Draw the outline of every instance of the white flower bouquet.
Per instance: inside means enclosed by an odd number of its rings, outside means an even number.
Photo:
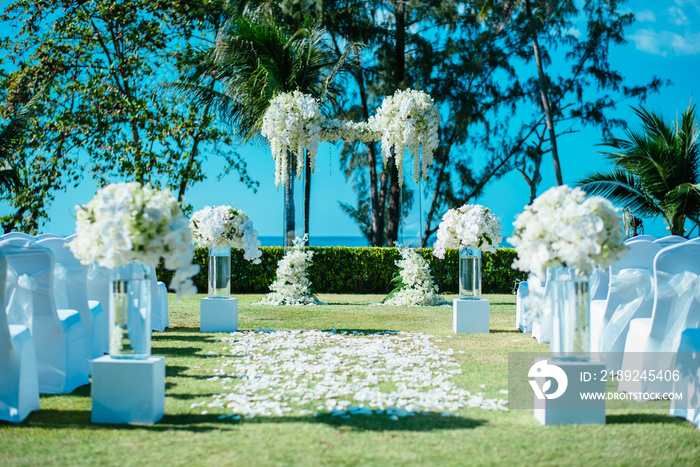
[[[595,267],[606,268],[622,257],[627,250],[623,243],[624,237],[620,216],[611,202],[599,196],[586,198],[586,193],[579,188],[572,188],[565,185],[550,189],[541,195],[519,215],[513,224],[515,228],[514,235],[507,240],[516,248],[518,256],[513,266],[523,271],[530,272],[544,280],[546,269],[559,266],[569,266],[588,273]]]
[[[394,95],[386,97],[375,115],[371,117],[368,123],[374,133],[380,135],[383,158],[385,165],[391,155],[391,149],[394,149],[395,162],[399,172],[399,184],[403,179],[403,160],[406,146],[410,149],[414,157],[414,172],[416,183],[422,174],[422,178],[427,178],[427,169],[432,162],[434,152],[437,148],[439,143],[438,132],[440,121],[440,113],[429,94],[417,90],[410,89],[403,91],[397,91]],[[422,146],[422,167],[419,150]]]
[[[227,205],[212,207],[207,206],[193,214],[190,220],[190,225],[194,235],[193,240],[199,247],[219,249],[223,247],[240,248],[244,249],[244,258],[256,264],[260,263],[261,252],[259,248],[261,244],[252,222],[244,211]]]
[[[438,228],[437,239],[434,245],[433,255],[444,260],[446,248],[463,249],[461,248],[479,249],[485,251],[492,251],[502,240],[501,228],[499,219],[493,214],[491,210],[481,205],[466,204],[460,207],[448,210],[444,215]]]
[[[94,198],[85,206],[76,206],[76,235],[69,245],[72,252],[84,264],[95,262],[99,265],[111,269],[135,262],[155,267],[164,258],[166,268],[176,270],[169,286],[177,292],[178,298],[184,295],[194,295],[197,291],[191,279],[199,270],[199,266],[192,263],[194,252],[189,224],[178,203],[169,190],[159,191],[134,182],[111,184],[99,190]]]
[[[313,251],[305,250],[306,235],[304,238],[297,237],[292,248],[278,263],[276,278],[270,287],[271,291],[257,304],[263,304],[276,306],[285,305],[311,305],[319,303],[311,293],[311,283],[305,272],[312,262]]]
[[[321,126],[323,119],[318,103],[312,96],[297,91],[279,94],[272,99],[263,119],[261,134],[268,139],[275,162],[276,176],[276,185],[279,186],[280,181],[285,185],[287,181],[288,161],[287,152],[290,152],[296,156],[297,171],[300,178],[304,164],[304,149],[307,149],[310,160],[312,171],[315,164],[315,156],[321,136]]]
[[[399,268],[400,288],[393,293],[384,301],[383,305],[398,306],[432,306],[439,305],[443,302],[437,294],[438,288],[434,283],[429,264],[414,249],[402,246],[398,246],[397,248],[402,258],[395,263]]]

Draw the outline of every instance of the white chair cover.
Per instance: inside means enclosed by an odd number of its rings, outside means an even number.
[[[160,313],[161,325],[163,330],[169,327],[169,317],[168,298],[168,294],[167,287],[164,282],[158,281],[157,284],[160,297]]]
[[[169,325],[169,321],[167,299],[167,289],[164,283],[157,281],[156,269],[153,265],[146,268],[150,286],[151,308],[151,326],[153,331],[163,332]]]
[[[87,290],[88,302],[92,308],[101,306],[102,312],[100,316],[103,316],[105,325],[98,325],[96,332],[102,333],[98,340],[103,343],[102,353],[109,353],[109,307],[111,280],[111,271],[94,263],[88,266],[87,285]]]
[[[26,233],[13,231],[14,232],[10,232],[0,235],[0,241],[4,240],[17,239],[33,242],[37,240],[35,237]]]
[[[657,253],[662,249],[661,245],[644,240],[639,240],[628,244],[629,249],[626,255],[609,268],[610,283],[607,298],[603,301],[595,300],[591,302],[590,319],[591,343],[591,352],[623,352],[630,320],[634,318],[651,316],[653,300],[653,285],[652,276],[653,262]],[[618,369],[621,362],[619,357],[609,361],[610,368]],[[612,327],[608,329],[612,322]]]
[[[663,246],[668,246],[676,244],[684,243],[688,240],[684,237],[675,235],[671,235],[654,240],[654,243],[660,244]]]
[[[611,282],[611,297],[609,301],[610,306],[606,308],[602,335],[600,335],[598,352],[623,352],[630,321],[636,317],[650,317],[653,304],[653,278],[651,269],[635,268],[625,268],[616,274]]]
[[[641,240],[649,241],[654,242],[657,238],[653,236],[649,235],[637,235],[639,236],[634,236],[627,239],[626,239],[624,243],[627,244],[634,241]]]
[[[30,328],[36,348],[39,389],[41,393],[69,393],[79,386],[89,383],[89,367],[85,350],[83,327],[77,310],[67,309],[57,309],[54,296],[53,283],[54,263],[53,256],[50,250],[37,244],[17,239],[0,242],[0,251],[5,254],[8,264],[15,272],[17,279],[16,283],[8,280],[7,287],[9,314],[17,315],[14,309],[26,310],[31,319]]]
[[[610,279],[610,272],[609,268],[604,269],[596,268],[592,273],[589,282],[590,286],[589,293],[589,297],[591,301],[600,299],[605,300],[607,299]]]
[[[102,315],[103,309],[99,304],[91,306],[88,302],[87,287],[87,278],[88,266],[82,264],[67,246],[64,238],[56,236],[48,236],[38,241],[38,244],[51,250],[55,258],[54,275],[54,289],[57,307],[61,309],[74,309],[78,311],[85,331],[86,352],[89,360],[103,356],[106,344],[104,340],[106,335],[107,319]]]
[[[666,369],[656,367],[673,364],[669,356],[678,352],[682,333],[686,329],[700,327],[700,243],[690,242],[666,247],[658,253],[654,262],[654,276],[655,284],[653,309],[651,318],[636,318],[631,321],[625,344],[622,365],[622,370]],[[619,385],[620,390],[640,392],[666,392],[671,390],[671,383],[663,381],[639,381],[637,382],[623,382]]]
[[[546,273],[546,278],[544,286],[543,300],[540,306],[540,310],[539,319],[534,319],[532,322],[532,337],[536,339],[539,343],[550,343],[552,338],[552,332],[553,322],[551,292],[552,288],[551,283],[551,271],[548,269]]]
[[[51,233],[43,233],[35,236],[35,237],[37,241],[45,239],[54,238],[58,238],[62,239],[65,238],[57,234]]]
[[[684,418],[695,425],[700,429],[700,329],[697,328],[683,330],[677,356],[676,365],[680,378],[673,386],[673,393],[683,393],[683,399],[671,399],[670,415],[672,416]]]
[[[529,290],[527,281],[521,281],[518,286],[516,294],[516,313],[515,324],[516,328],[524,332],[531,332],[531,328],[526,331],[526,328],[524,320],[524,302],[526,298],[527,300]]]
[[[5,310],[0,310],[0,420],[18,423],[24,420],[29,413],[40,408],[38,377],[35,344],[28,326],[16,324],[9,325]],[[5,256],[0,252],[0,303],[5,304],[5,276],[7,268],[7,262]]]

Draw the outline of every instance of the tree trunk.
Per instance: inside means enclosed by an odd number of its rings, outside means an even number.
[[[371,218],[371,246],[381,247],[384,243],[384,208],[383,199],[380,204],[380,196],[378,187],[377,158],[376,146],[374,142],[367,142],[366,144],[368,151],[368,163],[370,175],[370,196]],[[355,74],[355,79],[358,85],[361,102],[361,107],[362,117],[365,122],[369,120],[369,111],[366,92],[364,84],[364,78],[361,70]]]
[[[387,246],[394,247],[398,239],[398,233],[399,227],[401,206],[400,205],[400,190],[398,180],[399,175],[398,170],[392,159],[389,160],[390,167],[384,170],[390,170],[389,206],[389,218],[387,224]]]
[[[292,247],[295,237],[295,214],[294,191],[294,184],[296,176],[296,162],[289,151],[288,151],[286,156],[288,160],[287,180],[284,186],[285,193],[284,200],[284,205],[283,222],[284,226],[283,239],[283,246],[288,247]]]
[[[395,159],[391,157],[388,162],[390,169],[389,212],[389,218],[387,224],[387,246],[394,246],[398,238],[398,233],[400,221],[401,205],[399,179],[398,170],[395,163]],[[406,38],[405,23],[405,2],[399,0],[395,10],[396,40],[394,78],[394,84],[396,89],[401,89],[405,76],[405,42]]]
[[[304,233],[307,237],[304,245],[309,246],[310,239],[309,232],[309,221],[310,199],[311,171],[310,159],[308,153],[307,153],[305,157],[305,171],[304,200]]]
[[[547,127],[549,132],[553,164],[557,185],[562,185],[563,181],[557,147],[556,136],[551,107],[548,94],[548,88],[541,58],[541,49],[538,42],[536,33],[534,28],[530,0],[526,0],[526,8],[536,64],[537,68],[540,87],[540,91],[543,107],[545,114]]]
[[[672,220],[671,230],[671,234],[685,237],[685,231],[684,227],[685,221],[685,216],[681,215],[679,216],[675,216]]]
[[[445,156],[440,166],[436,183],[436,186],[434,190],[430,208],[426,218],[424,232],[421,241],[420,247],[425,248],[429,238],[436,229],[431,229],[430,226],[438,205],[440,190],[444,177],[443,177],[449,157]]]

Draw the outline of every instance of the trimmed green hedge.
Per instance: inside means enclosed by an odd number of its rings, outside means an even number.
[[[395,248],[365,247],[309,247],[314,253],[312,266],[308,272],[315,293],[387,293],[392,289],[391,280],[399,272],[395,262],[401,257]],[[274,281],[277,262],[283,257],[284,247],[262,247],[261,263],[256,265],[244,260],[242,250],[232,250],[231,261],[232,293],[268,293],[270,284]],[[513,249],[501,248],[492,253],[484,252],[482,258],[482,293],[513,293],[516,285],[520,280],[525,280],[525,274],[510,268],[516,255]],[[433,276],[440,292],[457,293],[458,271],[458,250],[447,250],[445,259],[439,260],[432,255],[432,248],[418,250],[430,265]],[[200,273],[193,279],[201,294],[207,292],[208,249],[196,249],[195,260],[201,267]],[[159,280],[169,283],[172,272],[159,268],[158,273]]]

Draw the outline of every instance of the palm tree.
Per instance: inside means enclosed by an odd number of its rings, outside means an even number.
[[[616,152],[602,152],[615,165],[611,171],[592,173],[579,182],[580,186],[590,193],[604,196],[631,209],[638,216],[663,216],[672,234],[685,236],[684,224],[687,219],[699,226],[700,212],[700,135],[697,124],[694,105],[690,105],[678,122],[669,125],[659,116],[643,107],[633,109],[642,122],[642,131],[626,131],[627,139],[606,138],[603,144],[614,148]]]
[[[332,66],[337,63],[324,42],[325,31],[308,18],[295,31],[280,25],[269,13],[259,10],[245,15],[234,13],[229,21],[219,31],[215,45],[208,53],[204,62],[198,64],[193,79],[201,82],[201,78],[208,76],[223,84],[221,91],[189,82],[169,86],[190,98],[196,105],[209,106],[217,111],[220,117],[230,124],[243,144],[259,137],[263,117],[272,97],[278,93],[297,90],[320,99],[327,93],[338,92],[331,85],[336,69]],[[291,247],[295,231],[293,194],[294,178],[293,173],[285,187],[285,244]],[[304,205],[308,205],[310,177],[308,173]],[[308,227],[308,216],[304,222]]]
[[[26,104],[25,104],[0,132],[0,189],[2,189],[2,194],[0,197],[4,198],[10,192],[12,192],[21,187],[21,181],[17,170],[12,160],[12,156],[18,151],[22,134],[29,128],[30,120],[32,113],[34,107],[41,96],[41,92],[36,95]]]

